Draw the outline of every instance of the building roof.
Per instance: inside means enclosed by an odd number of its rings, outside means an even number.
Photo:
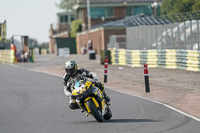
[[[71,11],[65,12],[67,11],[63,12],[59,12],[57,13],[58,17],[60,15],[76,15],[76,12]]]
[[[126,3],[133,2],[153,2],[156,0],[90,0],[90,3],[121,3],[128,2]],[[80,0],[80,4],[81,3],[86,3],[86,1],[82,1],[82,2]]]
[[[133,16],[126,18],[120,20],[107,22],[99,25],[93,26],[92,29],[100,27],[131,27],[143,25],[162,25],[172,23],[168,20],[166,20],[159,18],[152,17],[150,16],[137,15]]]
[[[140,4],[144,5],[149,4],[154,2],[156,0],[90,0],[90,6],[94,6],[96,7],[100,6],[100,7],[104,6],[102,7],[111,6],[113,7],[118,6],[127,6],[138,5],[142,5]],[[76,5],[74,8],[85,8],[87,4],[87,0],[80,0]]]

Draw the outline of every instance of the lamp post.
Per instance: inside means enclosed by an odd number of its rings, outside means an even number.
[[[158,8],[158,2],[156,1],[152,4],[151,5],[154,17],[156,17],[157,16],[156,11],[157,6]]]
[[[88,22],[88,30],[92,29],[91,28],[91,22],[90,9],[90,0],[87,0],[87,8]]]

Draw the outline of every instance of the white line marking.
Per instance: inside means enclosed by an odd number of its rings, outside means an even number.
[[[186,113],[175,108],[171,106],[161,102],[150,99],[140,96],[132,94],[128,94],[128,93],[122,91],[109,88],[108,89],[119,92],[125,94],[132,96],[133,96],[147,100],[158,104],[162,105],[175,111],[186,116],[191,118],[199,122],[200,122],[200,119],[196,117]]]
[[[150,99],[140,96],[132,94],[129,94],[125,92],[119,90],[108,88],[108,89],[119,92],[120,93],[136,97],[150,101],[164,106],[179,113],[191,118],[199,122],[200,122],[200,119],[194,116],[188,114],[173,107],[164,103]],[[42,73],[54,76],[61,77],[62,77],[62,76],[55,74],[54,74],[47,72],[36,70],[29,69],[20,67],[13,64],[10,64],[10,65],[15,67],[17,68],[26,69],[30,71],[41,73]]]
[[[42,73],[55,76],[59,77],[63,77],[62,76],[55,74],[53,74],[51,73],[38,70],[27,69],[30,71],[41,73]]]

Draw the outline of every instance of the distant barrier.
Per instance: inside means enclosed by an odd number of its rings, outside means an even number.
[[[200,51],[194,50],[170,50],[172,49],[164,50],[135,50],[115,49],[109,49],[111,53],[111,61],[113,65],[124,65],[134,67],[143,67],[143,64],[146,63],[148,64],[148,67],[159,68],[179,69],[187,70],[192,71],[199,71],[200,73]]]
[[[14,63],[15,61],[15,59],[14,50],[0,50],[0,62],[9,63]]]
[[[41,49],[41,54],[44,55],[48,54],[47,50],[45,49]]]

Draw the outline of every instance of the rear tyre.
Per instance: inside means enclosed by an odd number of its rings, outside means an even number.
[[[103,122],[103,117],[99,110],[97,108],[94,104],[92,100],[90,98],[87,102],[86,100],[86,103],[94,117],[98,122]]]
[[[105,115],[102,117],[106,120],[110,120],[112,116],[112,113],[109,107],[108,109],[107,107]]]

